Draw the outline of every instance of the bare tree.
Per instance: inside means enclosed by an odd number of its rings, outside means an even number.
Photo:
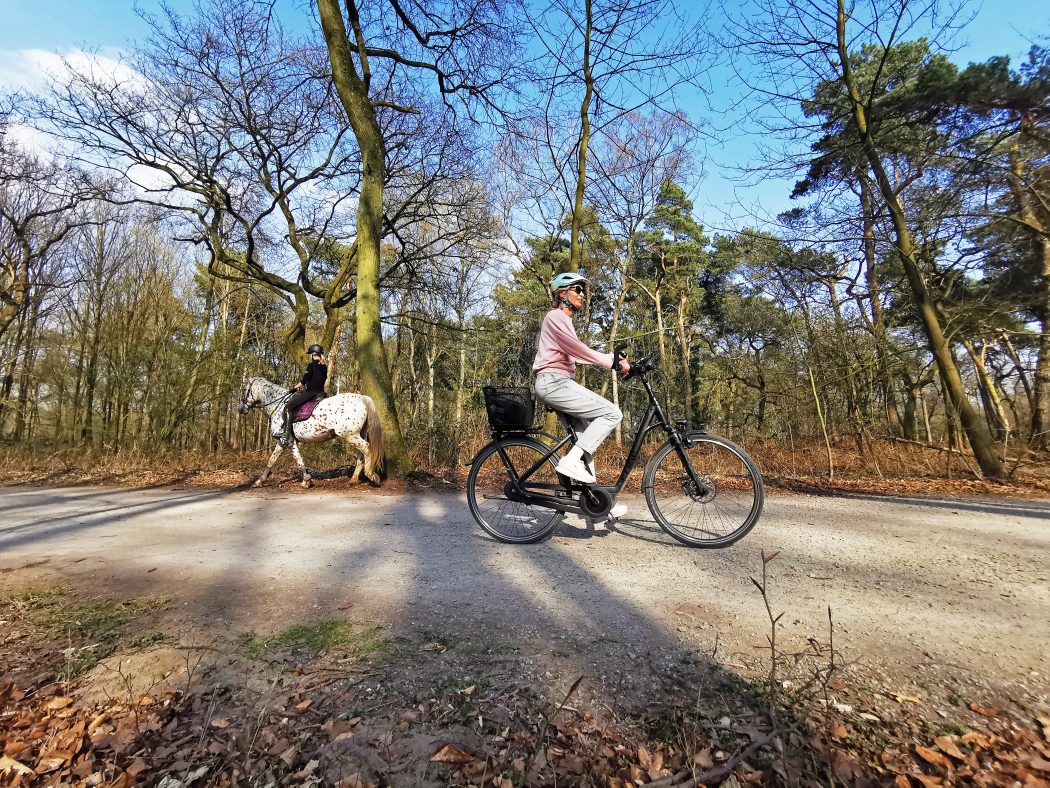
[[[582,260],[581,225],[584,219],[590,149],[594,135],[628,114],[643,111],[677,114],[677,92],[685,86],[700,91],[699,78],[708,66],[709,45],[697,21],[691,20],[669,0],[554,0],[529,20],[543,53],[538,79],[543,110],[538,122],[532,124],[548,154],[548,173],[571,207],[569,270],[578,270]]]
[[[336,0],[317,0],[317,6],[332,68],[333,81],[358,144],[362,163],[355,246],[357,269],[356,336],[362,387],[374,399],[389,436],[386,446],[393,466],[408,467],[407,451],[398,422],[389,367],[383,345],[380,317],[380,274],[387,144],[380,117],[384,109],[411,115],[420,109],[403,103],[397,90],[408,80],[429,78],[438,96],[449,105],[459,98],[491,107],[494,91],[508,80],[513,60],[509,50],[515,42],[515,26],[499,0],[483,0],[463,6],[453,2],[429,3],[389,0],[365,6],[354,0],[345,1],[346,17]]]

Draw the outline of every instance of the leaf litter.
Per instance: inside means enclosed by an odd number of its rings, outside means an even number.
[[[976,700],[968,701],[976,715],[971,729],[926,732],[921,724],[924,708],[902,694],[884,691],[908,717],[879,716],[853,692],[850,705],[832,702],[777,710],[707,676],[702,699],[679,687],[627,709],[607,686],[588,676],[555,693],[556,677],[545,679],[518,654],[464,653],[453,647],[425,649],[434,639],[400,645],[396,658],[375,654],[280,652],[264,663],[238,654],[234,643],[213,672],[202,665],[196,679],[183,675],[101,699],[83,691],[91,676],[62,679],[60,672],[38,669],[63,659],[71,640],[57,641],[40,627],[12,633],[0,643],[0,785],[156,785],[168,788],[203,785],[331,785],[366,788],[388,785],[473,785],[477,786],[570,785],[634,786],[826,784],[829,777],[849,785],[1046,785],[1050,775],[1050,719],[1018,717]],[[837,674],[833,691],[851,694],[847,675]]]

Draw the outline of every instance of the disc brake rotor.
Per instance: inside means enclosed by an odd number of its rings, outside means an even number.
[[[710,478],[702,476],[700,478],[701,487],[698,486],[688,474],[683,473],[680,477],[683,490],[689,497],[696,502],[704,504],[708,503],[716,497],[717,491],[713,482]]]

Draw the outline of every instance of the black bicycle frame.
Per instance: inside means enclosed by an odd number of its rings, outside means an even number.
[[[706,486],[696,473],[683,449],[683,440],[678,430],[669,422],[658,401],[647,378],[643,375],[641,379],[650,400],[649,407],[639,422],[631,448],[617,482],[610,486],[574,483],[572,479],[559,475],[564,484],[558,485],[538,482],[525,486],[530,477],[556,454],[567,443],[575,439],[575,431],[569,426],[569,433],[540,457],[529,469],[519,475],[508,455],[499,443],[499,439],[514,433],[501,433],[496,436],[498,450],[506,468],[512,477],[513,490],[507,489],[508,496],[525,503],[537,504],[563,511],[583,513],[581,507],[572,502],[572,498],[564,498],[532,491],[536,489],[563,490],[571,495],[575,488],[586,494],[589,490],[600,489],[610,493],[613,499],[619,495],[637,464],[645,437],[650,430],[658,427],[663,428],[678,454],[697,489],[704,490]],[[536,434],[540,431],[525,431],[517,434]]]

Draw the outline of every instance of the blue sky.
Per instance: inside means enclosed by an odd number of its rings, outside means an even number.
[[[0,88],[19,81],[29,85],[33,75],[26,72],[28,51],[63,53],[79,47],[111,54],[129,48],[148,33],[145,25],[135,12],[136,5],[151,11],[158,7],[154,0],[15,0],[0,0]],[[772,179],[743,186],[733,180],[732,166],[748,164],[754,154],[755,140],[743,126],[736,134],[722,131],[709,145],[704,179],[693,192],[698,216],[712,229],[732,229],[746,222],[747,206],[759,206],[759,210],[772,215],[791,206],[788,196],[792,182]],[[974,4],[970,7],[977,17],[961,34],[959,50],[953,58],[961,65],[1003,54],[1019,59],[1036,40],[1045,44],[1050,30],[1050,15],[1045,0],[1016,0],[1000,4],[989,0],[982,5]],[[309,14],[310,0],[277,0],[280,17],[291,26],[312,24]],[[729,112],[734,103],[734,89],[716,77],[710,104]],[[169,0],[177,10],[189,10],[193,4],[187,0]]]

